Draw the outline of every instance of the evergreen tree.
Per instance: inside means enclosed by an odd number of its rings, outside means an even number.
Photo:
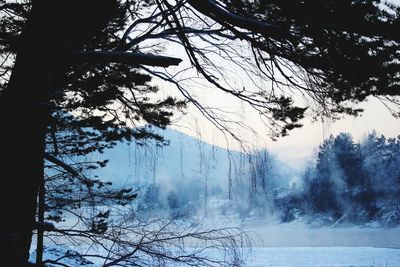
[[[337,200],[338,186],[339,186],[335,177],[337,177],[340,171],[337,166],[335,155],[333,150],[334,140],[333,136],[330,136],[330,138],[325,140],[320,147],[317,159],[316,170],[316,177],[312,180],[310,185],[310,189],[312,193],[311,197],[311,201],[314,211],[318,213],[326,213],[332,215],[336,217],[340,216],[342,212],[340,205]]]
[[[363,156],[363,167],[364,171],[367,175],[368,187],[370,193],[374,201],[370,210],[372,214],[378,213],[379,218],[383,224],[392,225],[392,224],[396,225],[400,220],[399,211],[399,169],[400,163],[399,148],[399,138],[392,138],[386,139],[385,136],[378,136],[375,131],[368,135],[361,145],[361,148]]]
[[[172,191],[170,191],[167,196],[167,200],[168,206],[170,210],[170,214],[173,218],[177,218],[178,216],[182,216],[185,211],[182,208],[182,204],[176,193]]]
[[[342,216],[351,222],[366,222],[378,217],[387,216],[392,216],[392,222],[397,220],[397,213],[399,196],[398,192],[399,158],[399,143],[398,138],[391,138],[387,140],[384,136],[378,136],[374,130],[360,145],[354,142],[350,134],[341,133],[335,137],[331,136],[320,147],[314,173],[312,169],[308,169],[303,176],[304,190],[306,209],[314,213],[336,214],[336,218]]]
[[[333,213],[337,217],[344,215],[351,218],[350,220],[360,219],[359,217],[364,215],[370,208],[372,201],[370,191],[367,187],[366,176],[362,167],[362,158],[359,146],[353,142],[351,135],[347,133],[341,133],[335,137],[331,136],[329,139],[325,140],[319,151],[316,168],[316,178],[312,180],[308,185],[312,199],[314,210],[318,212]]]
[[[74,169],[68,167],[70,163],[66,158],[85,155],[94,151],[101,151],[114,145],[114,141],[153,138],[162,142],[161,138],[138,124],[148,123],[160,127],[165,127],[169,122],[171,111],[185,104],[170,97],[159,100],[150,100],[149,94],[156,93],[158,88],[149,85],[150,77],[125,63],[139,63],[157,65],[153,60],[166,59],[161,57],[151,57],[141,61],[142,54],[137,61],[134,49],[121,60],[118,52],[95,57],[90,51],[114,49],[120,41],[118,33],[127,24],[127,6],[117,1],[110,0],[99,3],[95,1],[33,1],[5,3],[0,7],[2,26],[1,52],[6,59],[2,67],[7,71],[2,74],[7,79],[2,83],[0,117],[5,128],[1,133],[1,139],[5,153],[2,155],[1,168],[5,178],[1,193],[2,210],[10,220],[1,220],[0,227],[2,233],[0,241],[0,255],[6,266],[25,265],[27,261],[32,231],[35,227],[35,214],[37,193],[43,177],[43,158],[69,172]],[[54,147],[49,150],[45,142],[46,134]],[[93,183],[89,180],[81,180],[81,184]],[[63,9],[62,15],[54,11],[59,8]],[[7,58],[16,56],[15,63]],[[66,185],[64,194],[71,188]],[[16,205],[8,205],[10,201]]]
[[[141,195],[139,204],[138,205],[138,210],[144,217],[148,217],[149,213],[157,211],[160,207],[161,209],[161,205],[159,197],[159,186],[153,183],[147,187],[142,195]]]
[[[350,134],[342,133],[335,137],[334,146],[334,151],[338,167],[342,172],[342,177],[336,177],[336,179],[342,179],[345,188],[342,190],[340,198],[342,202],[347,216],[351,218],[352,221],[370,219],[375,211],[374,206],[373,192],[369,182],[367,173],[363,170],[363,159],[361,153],[360,146],[354,143]]]

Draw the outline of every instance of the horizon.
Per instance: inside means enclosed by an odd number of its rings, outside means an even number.
[[[369,99],[367,103],[360,105],[365,111],[358,117],[347,116],[336,121],[316,121],[312,122],[310,118],[306,118],[301,121],[305,124],[300,128],[295,129],[289,132],[288,136],[280,137],[274,142],[267,136],[261,137],[262,132],[266,127],[258,123],[258,127],[253,127],[254,132],[252,136],[245,134],[241,136],[243,144],[241,144],[229,137],[225,138],[222,132],[211,125],[211,123],[193,113],[178,122],[174,124],[170,128],[184,133],[192,137],[197,138],[210,144],[233,150],[243,151],[242,145],[245,145],[246,149],[266,149],[273,154],[280,160],[288,164],[295,169],[300,170],[311,160],[315,157],[315,153],[324,140],[331,135],[336,135],[342,132],[350,133],[355,142],[361,142],[367,135],[373,131],[388,138],[394,138],[400,135],[400,126],[399,119],[395,118],[384,105],[375,99]],[[257,120],[257,114],[252,114],[253,120]]]

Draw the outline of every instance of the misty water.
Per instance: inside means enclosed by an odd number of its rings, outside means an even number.
[[[252,222],[243,224],[243,229],[254,234],[254,246],[267,247],[368,247],[391,248],[400,248],[400,228],[369,228],[353,226],[336,228],[331,228],[327,227],[314,229],[304,227],[287,225],[277,225],[273,226],[264,224],[261,222]]]
[[[237,151],[230,151],[209,144],[171,129],[163,133],[172,145],[161,148],[148,146],[144,148],[133,144],[119,144],[115,148],[95,157],[94,160],[110,159],[107,167],[98,171],[96,176],[109,178],[115,186],[131,186],[137,190],[138,196],[131,208],[138,218],[169,218],[175,214],[184,214],[177,221],[177,227],[191,221],[202,224],[207,228],[237,227],[245,231],[253,242],[249,252],[246,266],[252,267],[269,266],[291,266],[295,267],[322,266],[348,267],[353,266],[394,267],[400,266],[400,236],[398,198],[388,198],[381,193],[378,203],[380,211],[367,220],[366,211],[352,203],[344,191],[333,196],[337,201],[336,205],[342,207],[343,215],[335,216],[328,212],[310,212],[306,190],[315,190],[315,185],[306,181],[316,181],[315,172],[295,169],[283,162],[278,160],[266,150],[250,155]],[[345,180],[339,176],[346,172],[338,167],[340,162],[333,162],[329,153],[329,167],[335,166],[334,174],[339,177],[332,186],[336,186],[336,192],[344,186]],[[369,154],[368,164],[379,162]],[[386,163],[385,168],[396,172],[396,168]],[[378,185],[384,188],[388,187],[383,180]],[[384,169],[374,176],[385,176]],[[314,202],[322,200],[329,196],[322,194],[322,198]],[[335,144],[333,138],[328,147]],[[365,191],[357,189],[354,194]]]

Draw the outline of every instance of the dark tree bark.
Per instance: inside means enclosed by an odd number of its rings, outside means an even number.
[[[0,141],[1,152],[0,157],[1,182],[0,193],[0,210],[2,214],[0,221],[0,258],[2,266],[26,266],[28,262],[29,252],[35,220],[38,190],[40,182],[43,177],[44,143],[49,113],[49,103],[50,93],[54,84],[53,78],[60,68],[60,62],[54,62],[54,58],[60,59],[61,48],[52,35],[55,31],[49,30],[49,10],[46,6],[45,1],[34,1],[31,15],[27,22],[18,48],[16,60],[8,86],[0,96],[0,118],[1,122]]]
[[[43,160],[47,110],[46,105],[46,97],[38,90],[32,90],[36,88],[45,88],[45,84],[37,77],[43,77],[42,69],[36,65],[32,66],[30,58],[21,56],[17,61],[11,81],[6,93],[1,96],[1,111],[0,115],[2,126],[0,137],[0,147],[2,148],[0,166],[2,178],[2,185],[0,191],[0,208],[2,215],[0,222],[0,228],[2,233],[1,240],[0,259],[5,260],[8,266],[22,266],[27,261],[34,222],[37,202],[37,197],[39,182],[43,176]],[[18,258],[18,264],[14,261]],[[20,93],[25,93],[24,97]]]
[[[38,207],[37,222],[41,224],[41,228],[39,225],[37,230],[36,255],[36,264],[40,266],[43,262],[44,240],[44,231],[43,224],[44,226],[45,205],[46,207],[45,200],[45,182],[44,177],[43,177],[40,182],[39,188],[38,199]]]

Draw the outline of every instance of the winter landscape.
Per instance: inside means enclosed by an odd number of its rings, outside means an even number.
[[[400,267],[400,0],[6,0],[0,2],[0,267],[110,266],[283,267]]]
[[[101,154],[92,155],[91,162],[109,159],[106,168],[90,171],[92,176],[109,177],[114,186],[136,188],[137,198],[128,205],[132,215],[149,220],[163,219],[173,223],[175,228],[204,229],[241,228],[250,238],[242,244],[243,266],[399,266],[400,258],[400,227],[399,186],[389,186],[397,185],[400,168],[400,139],[387,138],[372,131],[361,143],[354,142],[351,135],[343,133],[329,138],[320,146],[317,157],[300,169],[296,169],[278,159],[267,150],[255,151],[251,154],[224,149],[172,129],[168,129],[162,133],[169,142],[168,146],[158,147],[153,144],[141,145],[123,143]],[[45,251],[53,257],[64,254],[68,247],[51,246]],[[106,262],[89,256],[86,261],[87,266],[101,266]],[[219,248],[210,247],[206,250],[216,258],[221,257]],[[65,259],[60,261],[73,266],[78,261],[71,256],[72,260]],[[69,224],[79,222],[71,217]],[[84,245],[87,254],[92,249]],[[190,250],[191,244],[189,240],[186,249]],[[153,259],[146,264],[156,264]],[[177,262],[172,266],[181,266]],[[36,256],[33,250],[31,257]]]

